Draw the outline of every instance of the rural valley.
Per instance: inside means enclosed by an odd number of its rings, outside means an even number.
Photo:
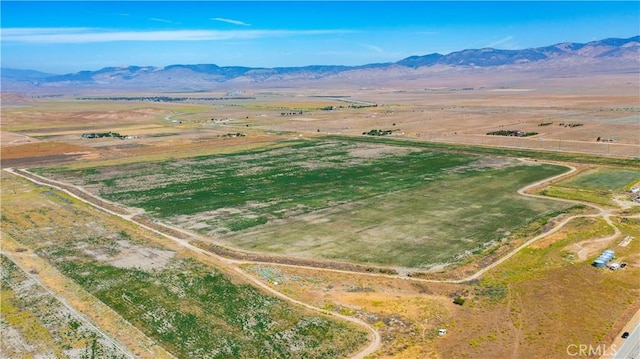
[[[1,232],[2,317],[0,357],[149,358],[612,358],[625,343],[620,334],[635,330],[640,314],[640,48],[637,36],[570,46],[560,44],[516,54],[494,51],[491,62],[476,50],[438,57],[413,57],[391,64],[340,69],[319,68],[223,70],[218,66],[130,67],[52,76],[4,70],[1,98]],[[605,249],[616,253],[605,268],[593,266]],[[534,52],[537,60],[522,60]]]

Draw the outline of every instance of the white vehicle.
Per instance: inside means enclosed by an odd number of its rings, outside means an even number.
[[[611,263],[609,267],[612,270],[616,270],[620,268],[620,264],[616,263]]]

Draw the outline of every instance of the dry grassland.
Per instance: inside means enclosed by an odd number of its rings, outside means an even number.
[[[407,81],[386,87],[285,89],[266,91],[247,91],[248,99],[209,101],[196,101],[198,97],[222,97],[223,93],[173,94],[193,98],[193,103],[168,103],[129,101],[90,101],[64,97],[52,99],[4,99],[2,111],[2,159],[16,158],[5,147],[39,141],[58,142],[80,147],[73,150],[53,153],[85,152],[89,158],[106,159],[142,156],[146,153],[164,153],[174,155],[184,151],[194,154],[201,150],[228,145],[218,137],[227,133],[243,132],[247,135],[241,142],[248,143],[265,137],[314,136],[321,134],[359,135],[372,129],[394,130],[392,136],[415,140],[575,152],[628,157],[640,157],[640,105],[638,101],[639,83],[629,75],[600,75],[589,78],[558,78],[524,79],[514,74],[510,81],[498,80],[489,75],[477,74],[459,78],[443,76],[417,82]],[[114,132],[138,137],[130,140],[79,138],[83,132]],[[525,132],[539,132],[536,136],[524,138],[486,136],[487,131],[518,130]],[[24,157],[34,158],[42,155],[35,148],[23,147]],[[372,102],[376,107],[349,107]],[[63,160],[68,162],[78,158],[71,156]],[[330,105],[334,110],[322,110]]]
[[[568,358],[567,347],[573,344],[597,345],[612,342],[624,325],[640,307],[638,277],[640,270],[640,243],[634,239],[630,247],[617,246],[621,238],[599,241],[611,234],[612,229],[601,220],[586,218],[575,220],[556,234],[537,243],[491,271],[480,281],[458,284],[386,278],[374,275],[350,274],[278,266],[250,265],[247,270],[278,290],[300,300],[363,319],[379,329],[384,345],[374,358]],[[592,268],[593,250],[585,260],[580,258],[574,247],[591,240],[597,250],[613,248],[620,260],[629,263],[624,271]],[[616,222],[626,236],[640,238],[640,224],[638,219],[624,221],[621,217]],[[453,305],[453,298],[459,295],[467,299],[463,306]],[[447,334],[441,337],[436,334],[440,328],[447,329]]]

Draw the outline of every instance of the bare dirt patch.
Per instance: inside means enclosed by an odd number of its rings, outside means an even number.
[[[118,240],[114,250],[118,252],[116,255],[110,255],[102,251],[98,251],[85,249],[84,252],[99,260],[106,262],[116,267],[130,269],[136,268],[145,271],[149,271],[163,269],[175,255],[176,253],[172,251],[155,248],[140,246],[126,240]]]
[[[2,147],[14,146],[19,145],[35,142],[39,142],[39,140],[28,136],[16,133],[2,131],[0,134],[0,142],[2,145]]]
[[[388,155],[402,155],[408,153],[412,151],[412,149],[395,146],[373,145],[361,144],[354,148],[349,150],[349,156],[359,158],[377,158],[381,156]]]
[[[84,154],[93,152],[91,148],[64,143],[50,142],[35,142],[37,143],[21,144],[21,145],[2,147],[0,154],[3,159],[26,158],[48,156],[54,155],[75,154],[80,153]]]
[[[99,158],[100,154],[92,148],[61,142],[36,141],[23,144],[10,144],[6,146],[3,142],[0,152],[0,157],[2,160],[2,167],[26,167],[50,164],[68,163],[79,160],[87,160]]]

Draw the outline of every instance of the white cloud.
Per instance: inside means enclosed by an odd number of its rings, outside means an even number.
[[[494,48],[495,47],[501,47],[507,49],[515,49],[516,47],[515,43],[513,42],[514,36],[508,36],[501,39],[492,42],[486,45],[486,47]]]
[[[361,46],[362,46],[377,53],[382,53],[384,52],[383,49],[377,46],[368,44],[361,44]]]
[[[215,17],[217,18],[213,18],[209,19],[211,20],[228,23],[236,25],[245,26],[251,26],[251,25],[242,21],[230,19],[222,18]]]
[[[306,36],[340,34],[351,32],[347,30],[237,30],[233,31],[199,30],[148,31],[125,31],[91,28],[6,28],[1,30],[2,41],[9,42],[34,43],[93,43],[127,41],[206,41],[261,38],[274,37]]]
[[[159,18],[149,18],[149,20],[159,22],[172,24],[176,22],[173,21]]]

